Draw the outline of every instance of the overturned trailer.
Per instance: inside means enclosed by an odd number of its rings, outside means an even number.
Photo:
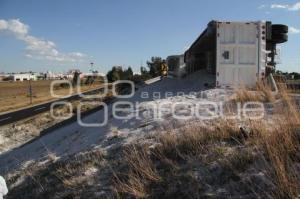
[[[275,59],[276,53],[276,44],[287,42],[287,37],[288,27],[284,25],[274,25],[270,22],[265,22],[261,21],[255,22],[229,22],[211,21],[205,30],[184,54],[185,69],[186,73],[192,73],[196,71],[205,69],[209,74],[214,74],[216,87],[234,87],[238,86],[253,87],[255,86],[257,81],[266,78],[274,69],[276,65]]]

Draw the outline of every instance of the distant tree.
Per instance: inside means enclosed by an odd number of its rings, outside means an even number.
[[[113,74],[112,70],[111,70],[107,72],[106,76],[108,81],[111,82],[112,82],[112,72]]]
[[[145,67],[141,66],[140,71],[142,76],[143,75],[148,75],[149,73]]]
[[[136,74],[134,76],[132,68],[130,66],[126,69],[121,68],[123,67],[118,66],[114,66],[111,70],[107,72],[106,77],[109,82],[113,82],[119,80],[131,80],[137,83],[138,82],[142,82],[152,78],[152,77],[156,77],[161,75],[161,66],[163,62],[162,58],[158,57],[153,57],[152,56],[151,61],[146,62],[149,69],[148,71],[146,67],[140,67],[140,71],[141,73],[140,75]]]
[[[294,76],[294,79],[298,79],[296,80],[300,79],[300,73],[294,72],[293,72],[289,74]]]
[[[292,73],[285,72],[278,70],[277,70],[275,74],[278,75],[282,75],[288,77],[286,78],[291,78],[293,76],[295,80],[296,80],[300,79],[300,73],[294,72],[290,72]]]
[[[288,72],[285,72],[278,70],[277,69],[276,74],[281,75],[288,75]]]
[[[122,79],[125,80],[131,80],[133,77],[133,71],[131,67],[128,67],[128,69],[124,71],[123,70]]]
[[[130,76],[132,77],[134,74],[132,68],[129,66],[128,70],[127,70]]]
[[[131,67],[129,67],[126,69],[124,71],[122,67],[113,67],[109,72],[108,70],[107,76],[106,74],[107,78],[107,79],[109,82],[113,82],[119,80],[130,80],[132,79],[134,75],[133,76],[133,71]]]
[[[74,73],[72,82],[73,86],[77,85],[77,83],[79,80],[80,76],[80,72],[76,71]]]
[[[146,68],[142,66],[140,69],[141,74],[140,77],[141,80],[144,81],[152,78],[151,74],[150,76],[150,71],[147,71],[147,68]],[[137,80],[137,77],[136,78]]]
[[[149,72],[152,77],[156,77],[161,75],[161,66],[163,62],[162,58],[160,57],[153,57],[152,56],[151,61],[147,61],[147,65],[149,69]]]
[[[107,76],[107,80],[110,82],[113,82],[121,79],[123,71],[122,72],[122,68],[118,67],[113,67],[112,70],[108,71],[107,75],[105,76]]]

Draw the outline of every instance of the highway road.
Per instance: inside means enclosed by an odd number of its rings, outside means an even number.
[[[62,101],[69,101],[76,100],[81,98],[79,94],[75,94],[66,98],[62,98],[48,102],[32,106],[32,107],[22,109],[10,112],[2,113],[0,113],[0,126],[2,126],[8,124],[13,123],[26,118],[31,117],[44,112],[49,111],[52,103]],[[102,87],[88,91],[82,93],[86,95],[94,93],[104,88]]]

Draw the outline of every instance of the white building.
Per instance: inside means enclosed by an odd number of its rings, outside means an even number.
[[[6,81],[9,77],[9,75],[5,74],[0,74],[0,81]]]
[[[12,74],[10,77],[11,80],[14,81],[22,81],[31,80],[35,81],[37,80],[37,76],[38,75],[29,73],[26,73],[22,74]]]

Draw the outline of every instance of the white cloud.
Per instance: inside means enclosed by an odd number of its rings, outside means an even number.
[[[54,42],[42,39],[32,36],[28,34],[29,30],[29,26],[23,23],[18,19],[13,19],[9,20],[0,20],[0,31],[3,31],[11,33],[15,35],[17,39],[21,40],[21,41],[25,42],[26,46],[26,54],[25,56],[30,58],[42,60],[46,60],[62,62],[74,62],[81,61],[87,56],[82,53],[78,52],[64,53],[60,52],[56,49],[56,45]]]
[[[289,33],[294,34],[300,34],[300,29],[294,28],[296,27],[289,26]]]
[[[289,10],[296,11],[300,10],[300,2],[299,2],[295,4],[290,7]]]
[[[285,9],[291,11],[299,11],[300,9],[300,2],[298,2],[296,3],[291,5],[287,4],[272,4],[271,7],[273,9]]]
[[[20,22],[19,19],[15,19],[7,21],[5,20],[0,20],[0,30],[5,30],[9,31],[13,33],[17,36],[23,36],[27,34],[29,29],[30,28],[26,25]]]
[[[86,55],[82,53],[78,52],[74,52],[70,53],[70,56],[79,57],[85,57]]]
[[[285,9],[289,7],[289,5],[285,4],[286,5],[280,4],[272,4],[271,7],[273,10],[274,8],[281,9]]]

